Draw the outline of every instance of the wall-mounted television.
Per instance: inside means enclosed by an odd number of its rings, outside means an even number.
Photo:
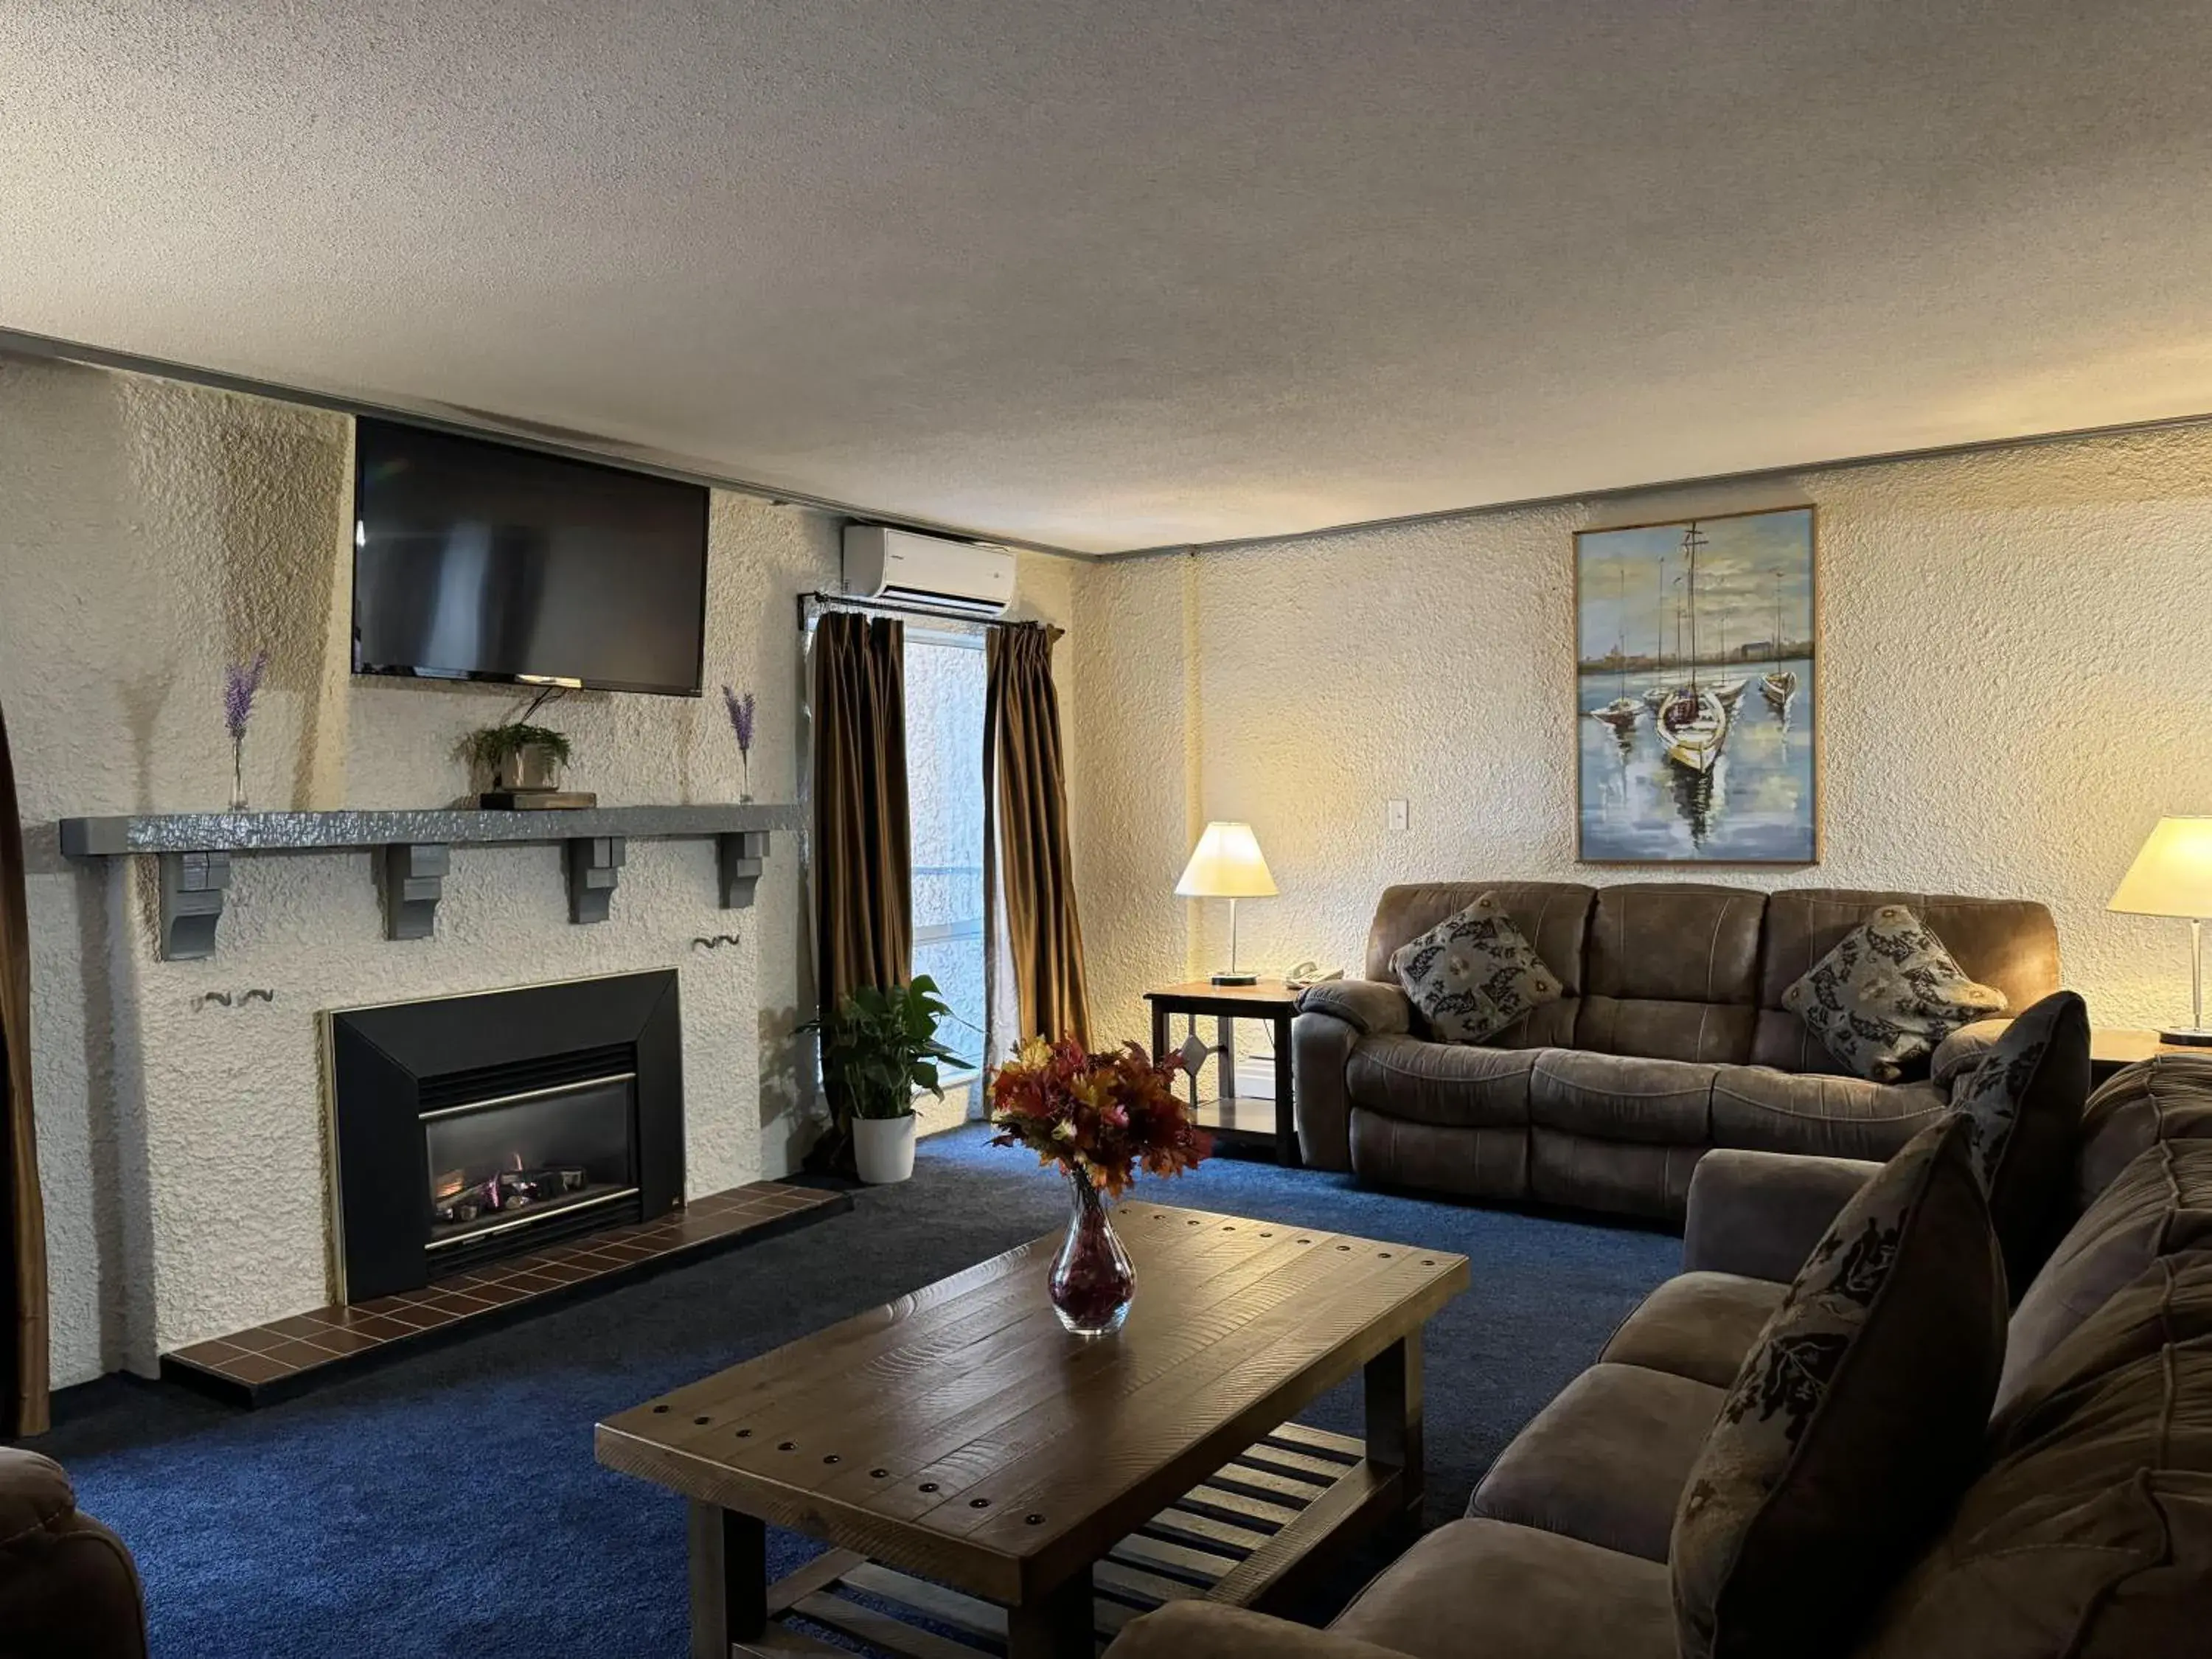
[[[690,696],[702,691],[708,493],[704,487],[400,422],[363,417],[356,421],[353,644],[355,673],[486,680]]]

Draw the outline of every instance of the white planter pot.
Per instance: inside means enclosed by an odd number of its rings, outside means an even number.
[[[914,1168],[917,1118],[912,1114],[889,1119],[857,1118],[854,1120],[856,1162],[860,1180],[870,1184],[891,1184],[909,1179]]]

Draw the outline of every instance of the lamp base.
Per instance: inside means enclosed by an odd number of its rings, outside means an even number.
[[[2196,1028],[2160,1029],[2158,1034],[2160,1043],[2166,1046],[2212,1048],[2212,1030]]]
[[[1230,970],[1215,973],[1210,976],[1210,983],[1222,987],[1246,987],[1256,985],[1259,980],[1256,973]],[[2212,1034],[2207,1034],[2203,1040],[2212,1044]]]

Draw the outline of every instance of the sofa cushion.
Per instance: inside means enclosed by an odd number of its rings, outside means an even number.
[[[1431,1531],[1371,1583],[1328,1629],[1417,1659],[1674,1659],[1674,1628],[1665,1566],[1558,1534],[1486,1519],[1465,1519]]]
[[[1524,1426],[1496,1460],[1473,1494],[1468,1514],[1559,1533],[1660,1563],[1665,1561],[1674,1512],[1689,1474],[1724,1397],[1724,1387],[1629,1364],[1600,1363],[1583,1371]]]
[[[1891,1085],[1832,1073],[1798,1073],[1760,1066],[1718,1067],[1712,1090],[1711,1133],[1712,1145],[1738,1149],[1885,1161],[1922,1130],[1941,1119],[1948,1108],[1943,1093],[1925,1082]]]
[[[2045,906],[2030,901],[1970,898],[1897,891],[1806,888],[1779,890],[1770,896],[1765,917],[1758,999],[1759,1015],[1751,1060],[1794,1071],[1836,1072],[1845,1070],[1796,1016],[1784,1010],[1784,994],[1844,938],[1885,905],[1905,904],[1938,936],[1962,969],[1974,980],[2003,992],[2010,1007],[2024,1007],[2059,988],[2057,936],[2052,916]]]
[[[1879,1082],[1899,1082],[1916,1068],[1924,1075],[1937,1043],[1959,1027],[2005,1010],[2003,994],[1968,979],[1950,956],[1939,938],[1905,906],[1885,906],[1844,939],[1784,994],[1784,1008],[1798,1015],[1850,1073]]]
[[[1747,1058],[1753,1017],[1764,895],[1738,888],[1690,883],[1626,883],[1599,889],[1591,918],[1583,1002],[1578,1016],[1574,1046],[1586,1050],[1694,1061],[1740,1062]]]
[[[2089,1030],[2085,1003],[2075,994],[2060,991],[2024,1011],[1975,1069],[1960,1076],[1953,1091],[1950,1108],[1969,1124],[1976,1171],[1984,1186],[2014,1296],[2023,1294],[2070,1218],[2070,1200],[2082,1110],[2089,1089]]]
[[[1483,894],[1461,911],[1401,947],[1390,958],[1390,968],[1435,1036],[1446,1042],[1478,1043],[1563,995],[1563,984],[1512,921],[1494,894]]]
[[[1971,1167],[1966,1125],[1955,1118],[1924,1131],[1850,1200],[1810,1256],[1743,1366],[1690,1478],[1675,1523],[1670,1555],[1683,1659],[1840,1653],[1870,1602],[1893,1584],[1933,1534],[1973,1472],[2002,1352],[2005,1299],[2002,1266],[1983,1194]]]
[[[2160,1256],[2212,1246],[2212,1139],[2161,1141],[2145,1151],[2107,1186],[2067,1232],[2021,1300],[2011,1321],[1997,1403],[2001,1411],[2018,1395],[2030,1374],[2053,1349],[2124,1285],[2143,1274]]]
[[[2128,1165],[2151,1146],[2169,1139],[2212,1139],[2212,1054],[2158,1054],[2148,1060],[2125,1066],[2094,1091],[2083,1111],[2074,1199],[2076,1213],[2087,1208]]]
[[[1389,961],[1399,948],[1486,894],[1492,895],[1560,981],[1566,998],[1580,995],[1588,925],[1595,890],[1583,884],[1531,882],[1462,882],[1397,884],[1384,890],[1368,933],[1364,976],[1370,981],[1392,981]]]
[[[1407,1036],[1367,1037],[1357,1045],[1345,1066],[1346,1087],[1352,1105],[1412,1121],[1451,1127],[1524,1126],[1528,1121],[1531,1071],[1546,1050],[1497,1048],[1480,1045],[1443,1043]]]
[[[1710,1103],[1715,1066],[1666,1060],[1649,1059],[1549,1048],[1535,1055],[1528,1080],[1528,1121],[1595,1139],[1660,1144],[1705,1146],[1710,1144]]]
[[[1788,1290],[1785,1284],[1724,1273],[1704,1271],[1682,1273],[1662,1284],[1625,1320],[1602,1350],[1601,1361],[1660,1371],[1723,1389],[1732,1387],[1747,1356]]]
[[[1964,1495],[1942,1536],[1886,1604],[1863,1651],[1867,1659],[2120,1659],[2206,1652],[2212,1627],[2212,1254],[2165,1257],[2118,1291],[2039,1364],[2015,1404],[1992,1425],[1990,1464]]]

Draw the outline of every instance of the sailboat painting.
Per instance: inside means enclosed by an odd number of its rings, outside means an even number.
[[[1814,864],[1820,852],[1814,508],[1809,506],[1577,532],[1576,539],[1578,856],[1583,862],[1633,864]]]

